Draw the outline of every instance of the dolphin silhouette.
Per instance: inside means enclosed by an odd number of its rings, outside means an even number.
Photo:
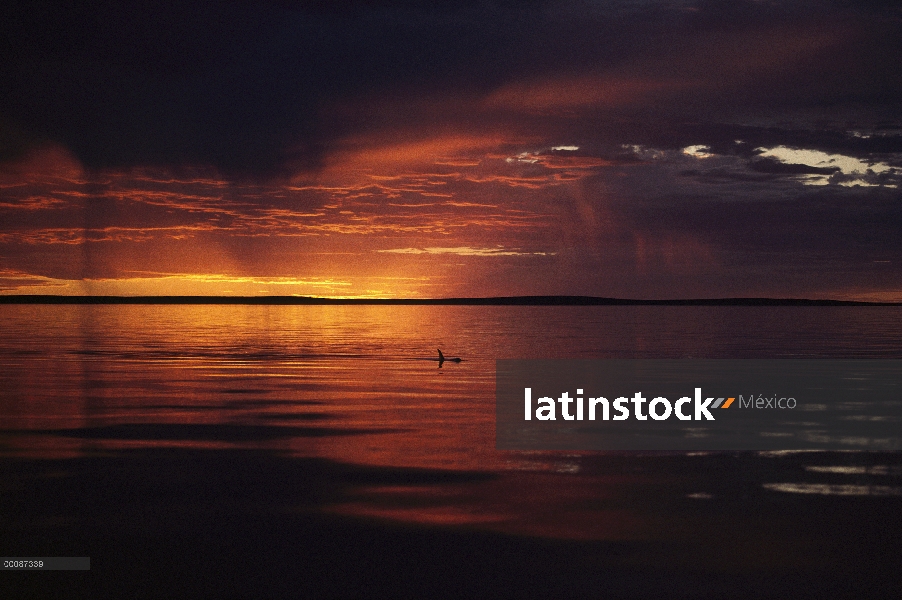
[[[440,368],[445,361],[458,363],[462,362],[462,359],[458,357],[452,358],[446,358],[443,354],[439,348],[438,351],[439,358],[438,359]]]

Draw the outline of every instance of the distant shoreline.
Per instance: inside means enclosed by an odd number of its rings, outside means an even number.
[[[0,304],[181,304],[204,305],[218,304],[227,305],[452,305],[475,306],[752,306],[765,307],[788,306],[902,306],[899,302],[880,302],[804,299],[754,298],[681,299],[659,300],[625,299],[583,296],[526,296],[504,297],[416,299],[409,298],[393,299],[347,299],[282,296],[88,296],[31,295],[0,295]]]

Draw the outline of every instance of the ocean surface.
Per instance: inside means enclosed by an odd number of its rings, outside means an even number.
[[[897,453],[849,452],[674,453],[506,452],[495,450],[495,360],[505,358],[902,358],[902,307],[616,307],[116,305],[7,305],[0,326],[0,553],[4,556],[91,556],[90,572],[0,572],[2,597],[71,597],[726,597],[898,597],[902,583],[902,456]],[[436,361],[438,348],[461,363]]]

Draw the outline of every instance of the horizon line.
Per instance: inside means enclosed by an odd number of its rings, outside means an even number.
[[[337,298],[306,296],[226,296],[192,295],[119,296],[113,295],[92,296],[84,295],[41,295],[8,294],[0,296],[0,304],[237,304],[260,305],[456,305],[511,306],[602,306],[635,305],[682,306],[902,306],[902,302],[791,298],[743,297],[681,299],[639,299],[565,295],[542,295],[483,297],[421,298]]]

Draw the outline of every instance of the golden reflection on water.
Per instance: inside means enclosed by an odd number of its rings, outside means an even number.
[[[39,318],[39,311],[51,309],[60,318],[31,338],[14,338],[15,331],[5,330],[13,356],[5,361],[2,412],[4,429],[39,431],[100,428],[129,423],[241,425],[252,431],[256,426],[284,427],[284,437],[262,441],[245,440],[236,445],[268,448],[367,464],[473,468],[473,449],[490,449],[493,444],[493,363],[455,342],[449,330],[453,327],[435,311],[394,307],[79,307],[56,309],[52,307],[18,307],[23,330]],[[440,369],[433,357],[439,345],[469,357],[465,363],[447,363]],[[17,437],[10,441],[15,453],[40,448],[44,457],[54,444]],[[316,428],[335,435],[291,435],[293,427]],[[67,439],[58,439],[60,449],[70,456],[74,445]],[[81,443],[87,452],[99,446],[95,439]],[[175,443],[163,435],[155,442],[164,446]],[[116,439],[104,439],[101,447],[115,447]]]
[[[361,485],[354,496],[325,506],[327,512],[419,524],[468,526],[506,533],[568,539],[643,540],[691,535],[687,523],[711,524],[701,503],[723,499],[705,486],[711,481],[659,470],[642,471],[643,459],[632,459],[608,468],[604,456],[590,453],[505,453],[494,449],[494,359],[502,358],[772,357],[777,356],[883,356],[902,339],[902,321],[869,311],[845,312],[845,320],[788,310],[689,309],[389,306],[9,306],[0,335],[0,419],[0,452],[5,458],[75,458],[137,448],[254,449],[361,465],[475,472],[490,475],[486,480],[435,485]],[[758,484],[757,491],[851,494],[859,484],[784,483]],[[748,515],[738,514],[729,526],[752,546],[765,543]],[[712,553],[725,550],[725,541],[712,531],[706,546]],[[437,348],[464,361],[437,365]],[[895,494],[899,488],[880,481],[872,490]],[[797,477],[837,474],[800,468]]]

